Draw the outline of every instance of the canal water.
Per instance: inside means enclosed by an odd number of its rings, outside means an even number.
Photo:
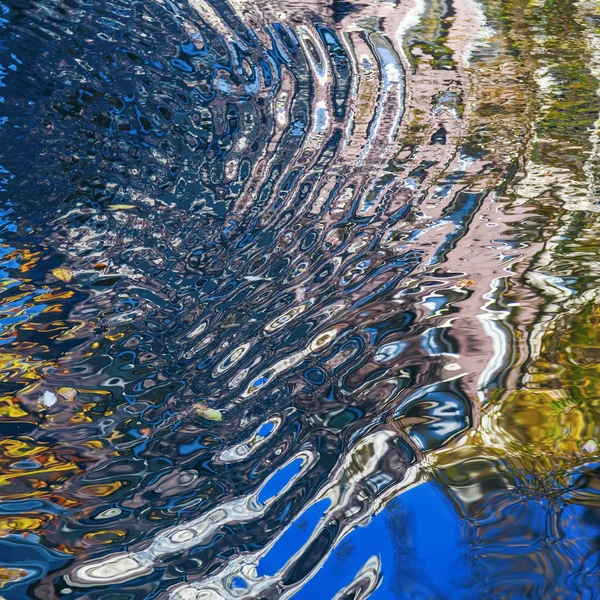
[[[0,1],[0,596],[5,600],[270,600],[600,599],[600,7],[589,0],[4,0]]]

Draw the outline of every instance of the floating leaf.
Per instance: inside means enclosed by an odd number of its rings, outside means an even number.
[[[77,394],[77,392],[75,389],[68,387],[62,387],[58,389],[57,390],[57,394],[61,397],[69,401],[73,401]]]
[[[208,420],[215,421],[221,421],[223,417],[222,418],[222,413],[218,410],[210,408],[205,405],[201,403],[196,403],[194,406],[195,409],[200,416]]]
[[[593,453],[597,451],[598,447],[597,443],[593,440],[588,440],[584,445],[583,443],[582,449],[586,452]]]
[[[46,408],[50,408],[55,405],[58,401],[56,394],[47,390],[38,398],[38,403]]]
[[[128,210],[133,209],[138,207],[136,205],[126,204],[115,204],[108,207],[109,210]]]
[[[107,264],[106,264],[102,262],[99,262],[95,264],[93,268],[96,270],[104,270],[106,267],[107,269]]]
[[[461,279],[455,284],[459,287],[475,287],[477,283],[475,280],[471,279]]]
[[[52,274],[58,279],[65,282],[70,282],[73,278],[73,272],[69,269],[65,267],[60,267],[52,270]]]

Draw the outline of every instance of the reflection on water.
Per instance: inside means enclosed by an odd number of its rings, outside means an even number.
[[[0,596],[9,599],[166,600],[432,598],[597,598],[600,583],[600,287],[600,9],[590,0],[415,0],[358,2],[310,0],[1,0],[0,5],[0,263]]]

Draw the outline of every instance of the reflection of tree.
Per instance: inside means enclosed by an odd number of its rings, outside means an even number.
[[[600,437],[600,379],[598,375],[598,318],[600,311],[595,295],[584,294],[563,306],[563,312],[547,325],[537,342],[538,353],[529,360],[526,382],[521,389],[504,392],[487,405],[479,428],[469,434],[463,443],[438,455],[436,479],[441,481],[461,512],[468,520],[478,569],[491,575],[488,593],[499,594],[511,589],[519,594],[519,583],[509,581],[519,573],[530,581],[533,589],[546,589],[557,595],[565,584],[565,573],[577,570],[577,585],[586,583],[586,577],[594,576],[598,566],[591,557],[598,551],[598,472],[589,466],[598,456],[597,441]],[[541,569],[544,574],[537,582],[533,574]]]
[[[523,175],[507,188],[506,195],[511,201],[528,206],[538,227],[515,222],[514,233],[540,249],[524,272],[525,287],[514,279],[511,296],[522,320],[512,331],[524,350],[520,360],[522,370],[515,386],[490,392],[479,427],[454,446],[437,455],[435,475],[468,522],[469,544],[479,572],[488,577],[486,596],[557,597],[597,581],[598,519],[597,470],[591,466],[598,456],[600,432],[600,337],[598,331],[600,309],[596,290],[599,224],[594,203],[597,192],[597,120],[600,109],[596,31],[591,26],[592,5],[567,1],[539,4],[514,1],[503,3],[501,25],[518,51],[518,60],[531,71],[531,80],[537,84],[537,109],[532,125],[534,135],[525,156]],[[498,10],[496,3],[486,2],[488,15]],[[520,364],[512,364],[507,367],[516,372]],[[532,297],[538,307],[531,312]]]

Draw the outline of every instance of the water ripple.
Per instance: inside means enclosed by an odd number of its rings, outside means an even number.
[[[598,581],[597,419],[598,129],[600,125],[600,49],[597,8],[592,2],[455,1],[349,2],[206,0],[7,0],[0,4],[0,134],[8,151],[0,167],[0,463],[0,593],[6,600],[32,598],[203,600],[245,598],[595,597]]]

